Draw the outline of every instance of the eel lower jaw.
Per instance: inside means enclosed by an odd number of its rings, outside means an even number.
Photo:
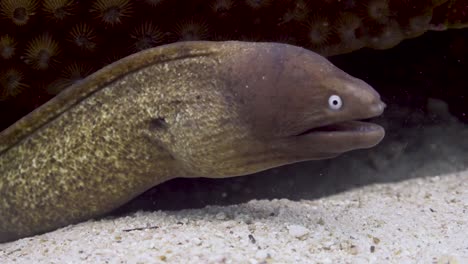
[[[297,136],[303,136],[313,134],[322,134],[324,133],[329,134],[340,133],[338,134],[347,133],[357,133],[362,134],[380,132],[382,129],[382,127],[376,124],[368,122],[358,121],[343,121],[345,122],[340,122],[310,129],[296,135]]]
[[[331,153],[340,153],[355,149],[369,148],[378,144],[383,138],[385,134],[384,128],[379,125],[373,123],[360,121],[346,121],[344,122],[340,122],[310,129],[296,135],[295,138],[300,140],[305,145],[313,146],[316,148],[324,148],[324,151],[327,151]]]

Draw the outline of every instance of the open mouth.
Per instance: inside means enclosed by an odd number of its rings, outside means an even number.
[[[327,125],[310,129],[296,135],[297,136],[301,136],[310,134],[329,133],[369,133],[381,130],[381,126],[373,123],[361,121],[344,121],[346,122],[341,122]]]

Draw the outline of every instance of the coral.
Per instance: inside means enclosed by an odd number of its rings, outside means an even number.
[[[0,3],[0,13],[5,17],[11,20],[15,25],[22,26],[27,24],[32,16],[34,15],[38,4],[37,0],[2,0]]]
[[[60,78],[50,84],[46,87],[46,91],[50,94],[57,94],[66,88],[80,81],[93,72],[93,68],[84,64],[80,63],[74,63],[64,68],[60,75]]]
[[[44,70],[48,69],[55,59],[59,52],[59,47],[58,42],[53,39],[49,34],[45,33],[35,38],[28,43],[24,56],[24,61],[28,64],[33,68],[37,70]]]
[[[331,24],[328,18],[320,15],[316,15],[310,19],[306,25],[306,38],[312,49],[320,50],[326,47],[329,43],[331,37],[334,31],[334,29]]]
[[[173,31],[174,36],[177,41],[187,41],[202,40],[207,39],[210,35],[210,30],[208,24],[202,19],[191,18],[183,21],[177,24]]]
[[[367,14],[367,18],[375,21],[381,24],[385,24],[388,23],[392,16],[393,16],[392,11],[390,8],[390,4],[389,0],[371,0],[367,3],[363,4],[365,8]]]
[[[153,47],[163,42],[164,36],[159,28],[154,25],[151,21],[146,21],[135,28],[132,32],[130,36],[133,40],[132,51],[136,52]]]
[[[341,40],[348,43],[355,41],[358,37],[358,30],[363,26],[363,22],[359,16],[353,13],[349,12],[344,12],[337,20],[337,25],[336,23],[335,31],[338,35]]]
[[[404,40],[404,35],[399,27],[394,25],[390,24],[386,26],[381,28],[380,27],[380,32],[375,34],[370,39],[369,37],[368,46],[373,47],[375,47],[379,49],[386,49],[391,48],[395,46],[400,43],[403,38]]]
[[[229,16],[229,14],[232,10],[236,4],[233,0],[215,0],[211,3],[210,7],[213,12],[216,16],[221,17],[221,18]]]
[[[11,80],[19,80],[20,88],[26,90],[31,98],[28,102],[42,102],[68,85],[79,76],[86,76],[84,61],[95,70],[132,53],[148,48],[176,41],[199,40],[216,40],[273,41],[293,44],[305,47],[326,56],[346,53],[366,47],[376,49],[388,49],[407,39],[417,37],[430,30],[468,27],[468,0],[277,0],[124,0],[0,0],[0,70],[21,69],[8,71]],[[2,104],[18,100],[22,96],[14,97],[2,87],[3,94],[7,94]],[[31,106],[22,106],[20,102],[18,108],[30,109]]]
[[[286,11],[280,19],[280,24],[287,23],[293,21],[304,21],[308,17],[310,10],[310,3],[305,0],[300,0],[296,1],[292,1],[292,6],[287,9]]]
[[[122,23],[122,21],[125,17],[129,17],[133,11],[132,4],[129,0],[97,0],[92,4],[91,12],[95,13],[97,18],[107,25],[114,26]]]
[[[9,59],[13,57],[15,53],[17,44],[16,42],[11,36],[7,35],[4,35],[0,37],[0,57],[2,57],[4,59]]]
[[[75,25],[70,31],[68,39],[75,46],[84,51],[89,51],[87,52],[93,51],[95,50],[97,45],[96,41],[97,39],[97,35],[95,31],[92,27],[87,24],[83,23],[82,23]]]
[[[0,101],[5,100],[9,98],[14,97],[21,93],[27,86],[27,85],[23,83],[24,77],[23,73],[17,69],[12,68],[7,70],[0,73]]]
[[[73,0],[45,0],[43,4],[43,8],[42,9],[46,15],[48,17],[54,20],[60,21],[73,14],[74,2]]]
[[[468,2],[465,0],[451,0],[447,1],[444,1],[438,6],[433,10],[433,14],[431,24],[431,29],[436,30],[445,30],[449,28],[464,28],[468,27]]]
[[[426,31],[430,26],[431,17],[422,15],[420,16],[416,16],[408,19],[408,22],[406,26],[404,24],[401,28],[405,31],[405,35],[416,35]]]

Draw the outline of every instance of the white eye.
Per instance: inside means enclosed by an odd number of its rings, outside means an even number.
[[[328,100],[328,102],[330,109],[335,110],[339,110],[342,106],[342,102],[341,98],[337,95],[331,95]]]

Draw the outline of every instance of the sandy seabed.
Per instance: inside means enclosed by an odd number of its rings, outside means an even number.
[[[276,200],[255,200],[242,204],[222,207],[218,206],[209,206],[205,208],[174,211],[138,212],[122,217],[86,222],[66,227],[53,232],[0,245],[0,263],[445,263],[468,263],[468,171],[448,175],[414,179],[396,183],[376,184],[356,189],[321,199],[296,202],[284,199]]]

